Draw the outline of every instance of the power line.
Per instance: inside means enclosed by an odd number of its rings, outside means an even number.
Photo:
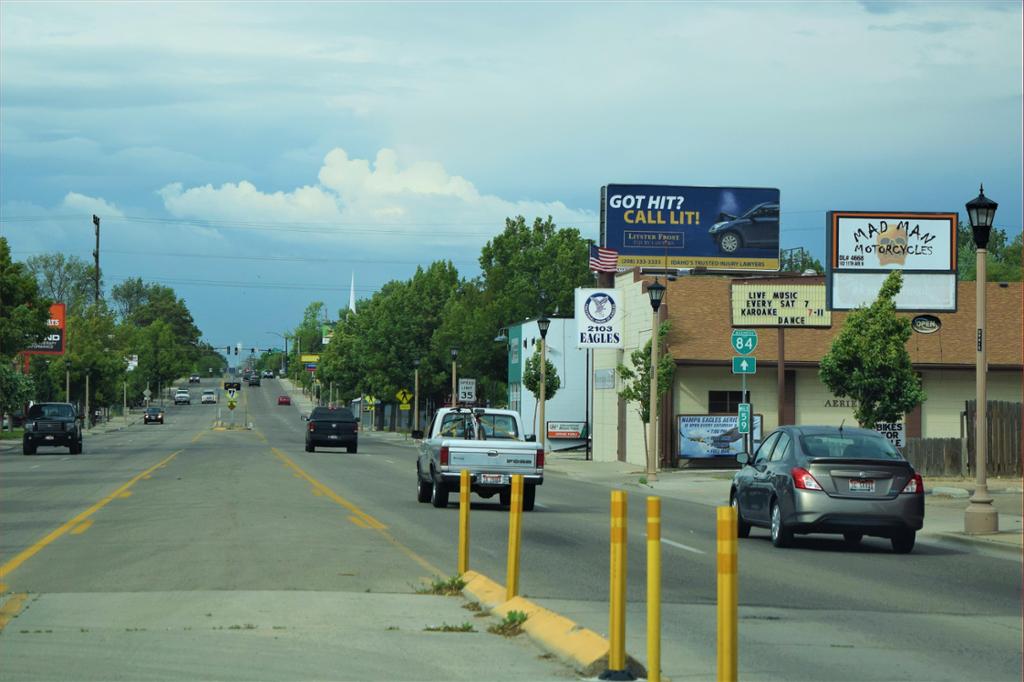
[[[181,253],[104,249],[105,254],[134,255],[165,257],[195,258],[254,261],[285,262],[316,263],[361,263],[407,265],[423,265],[422,261],[399,261],[383,259],[349,258],[342,259],[322,258],[313,258],[305,256],[253,256],[199,253]],[[36,255],[52,253],[48,251],[14,250],[11,254],[22,255]],[[476,263],[475,258],[465,260],[453,260],[452,263]]]

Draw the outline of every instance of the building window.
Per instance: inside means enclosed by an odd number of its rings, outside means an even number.
[[[738,406],[742,401],[742,391],[708,391],[708,412],[713,414],[718,413],[733,414],[738,412]],[[747,391],[747,403],[751,392]]]

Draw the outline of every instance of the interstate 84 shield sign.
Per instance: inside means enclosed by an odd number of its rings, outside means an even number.
[[[598,289],[580,288],[575,290],[575,314],[577,326],[577,348],[621,348],[623,344],[622,339],[622,319],[623,315],[620,292],[615,289]]]

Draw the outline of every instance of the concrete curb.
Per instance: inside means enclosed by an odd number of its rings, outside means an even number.
[[[1020,559],[1024,558],[1024,551],[1020,546],[1004,542],[981,535],[969,536],[960,533],[942,532],[928,533],[927,538],[933,538],[947,541],[964,546],[968,546],[976,548],[983,547]]]
[[[595,632],[579,625],[573,621],[536,604],[522,597],[516,597],[510,600],[505,600],[505,588],[476,571],[468,571],[462,576],[466,583],[463,594],[479,602],[496,614],[503,617],[512,611],[525,612],[528,617],[523,627],[528,636],[544,650],[555,655],[587,677],[595,677],[606,670],[610,643]],[[627,668],[636,678],[646,678],[646,671],[643,665],[627,654]]]

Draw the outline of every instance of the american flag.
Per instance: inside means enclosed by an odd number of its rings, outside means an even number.
[[[617,258],[618,254],[615,250],[604,248],[591,244],[589,258],[589,266],[591,271],[602,272],[615,272],[617,269]]]

